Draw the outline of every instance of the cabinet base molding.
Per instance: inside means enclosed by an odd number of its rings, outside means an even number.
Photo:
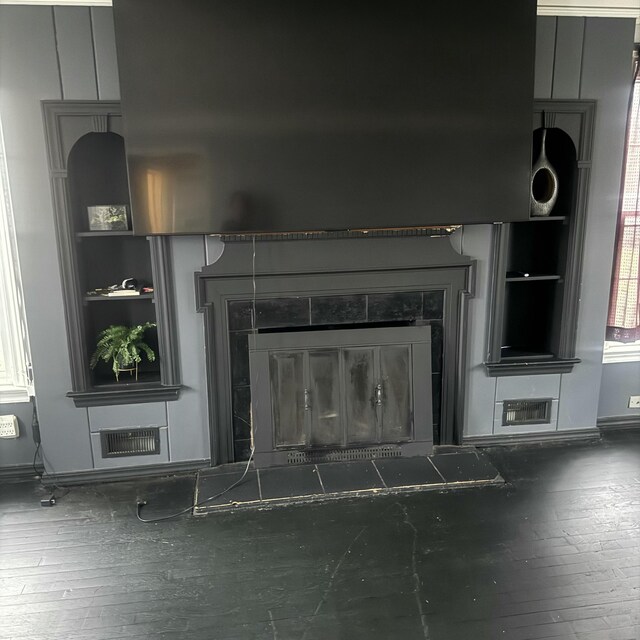
[[[210,459],[201,459],[189,461],[173,462],[162,464],[156,464],[104,469],[87,470],[50,475],[44,474],[43,479],[43,485],[50,481],[63,486],[80,485],[105,482],[134,480],[139,478],[168,476],[186,473],[191,473],[210,466]]]
[[[556,431],[541,433],[523,433],[510,435],[506,434],[481,436],[469,436],[463,438],[463,444],[475,446],[479,448],[498,445],[537,444],[535,443],[558,442],[580,440],[594,440],[600,438],[600,430],[595,427],[576,430]]]
[[[620,416],[615,416],[598,418],[596,423],[599,430],[607,432],[608,431],[627,429],[640,429],[640,415],[624,415]]]

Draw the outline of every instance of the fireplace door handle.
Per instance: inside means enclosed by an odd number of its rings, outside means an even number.
[[[375,404],[378,406],[382,406],[383,402],[383,391],[382,384],[377,384],[375,388]]]
[[[304,410],[306,411],[310,411],[311,409],[311,394],[310,390],[305,388],[304,391]]]

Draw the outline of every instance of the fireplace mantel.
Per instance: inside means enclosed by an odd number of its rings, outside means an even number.
[[[218,260],[195,274],[197,308],[204,314],[207,361],[211,442],[213,465],[234,461],[232,392],[228,305],[240,301],[264,301],[275,298],[312,298],[322,296],[390,295],[406,292],[442,291],[444,300],[442,323],[443,338],[441,383],[442,393],[440,444],[457,444],[461,442],[464,399],[464,372],[467,299],[474,294],[474,261],[456,252],[448,237],[411,237],[286,241],[235,242],[227,244]]]

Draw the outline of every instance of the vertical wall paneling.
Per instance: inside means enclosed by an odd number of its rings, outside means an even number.
[[[551,99],[553,80],[553,74],[555,54],[556,28],[557,18],[553,17],[540,17],[537,19],[536,40],[535,63],[534,98],[539,99]]]
[[[176,461],[199,459],[206,459],[210,457],[208,428],[207,395],[207,378],[205,370],[203,316],[196,312],[195,292],[193,274],[201,269],[206,261],[202,236],[172,237],[171,244],[174,266],[175,316],[177,324],[176,331],[181,364],[181,380],[183,387],[180,398],[167,404],[168,420],[170,427],[169,439],[171,460]]]
[[[93,40],[98,90],[98,100],[119,100],[120,95],[114,32],[113,15],[110,7],[94,7],[90,8],[93,33]]]
[[[598,398],[603,367],[602,358],[619,193],[628,97],[631,84],[631,56],[634,32],[634,21],[630,19],[588,18],[585,25],[580,93],[582,99],[597,99],[593,167],[591,171],[576,354],[583,361],[571,374],[563,376],[557,429],[577,429],[595,426],[598,413]]]
[[[43,450],[46,456],[48,471],[78,470],[91,468],[92,464],[86,411],[78,410],[65,395],[71,386],[59,266],[56,246],[54,220],[48,176],[42,113],[40,101],[44,99],[61,99],[52,7],[0,5],[0,111],[3,121],[9,178],[12,195],[34,372]],[[2,448],[7,450],[10,445],[5,441]],[[88,87],[88,95],[96,87]]]
[[[98,95],[94,59],[94,52],[90,12],[89,7],[72,7],[56,6],[54,10],[54,17],[63,90],[65,100],[74,99],[97,99]]]
[[[553,84],[551,98],[556,99],[576,99],[580,97],[580,80],[582,57],[583,38],[585,27],[585,18],[576,18],[558,17],[557,22]]]
[[[469,299],[468,309],[467,364],[465,371],[465,380],[466,386],[463,433],[466,437],[492,434],[493,413],[496,379],[488,377],[484,368],[486,341],[486,323],[488,315],[488,295],[490,275],[489,260],[492,243],[492,225],[469,225],[464,228],[463,253],[476,261],[476,285],[475,296]]]

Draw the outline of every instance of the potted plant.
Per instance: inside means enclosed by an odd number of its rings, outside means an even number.
[[[149,322],[131,327],[120,325],[111,325],[101,332],[98,337],[97,348],[91,358],[90,365],[93,370],[100,360],[111,364],[117,382],[122,371],[129,372],[132,376],[135,372],[135,379],[138,380],[138,366],[144,354],[151,363],[156,359],[155,353],[144,340],[144,334],[147,329],[155,327],[155,323]]]

